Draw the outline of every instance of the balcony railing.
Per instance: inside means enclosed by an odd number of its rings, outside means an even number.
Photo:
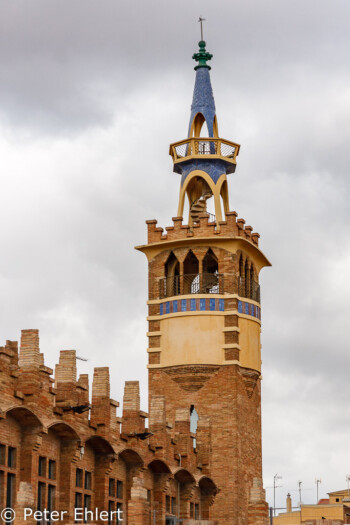
[[[221,158],[233,164],[236,164],[236,156],[238,155],[240,147],[238,144],[219,138],[208,138],[203,137],[199,138],[191,138],[171,144],[170,149],[170,153],[173,157],[174,163],[180,162],[195,157],[213,157],[213,156]]]
[[[203,273],[201,274],[188,274],[171,276],[161,279],[159,283],[159,299],[178,295],[197,294],[224,294],[224,278],[223,274]]]
[[[237,291],[238,295],[242,297],[251,299],[259,303],[260,303],[260,286],[257,282],[253,281],[247,281],[243,278],[240,277],[238,280],[238,289]]]
[[[224,274],[214,273],[191,274],[176,275],[160,279],[159,284],[159,298],[162,299],[179,295],[200,294],[214,294],[235,293],[242,297],[250,299],[260,303],[260,287],[258,283],[254,281],[247,281],[243,278],[239,278],[237,284],[229,284],[228,279],[225,287]]]

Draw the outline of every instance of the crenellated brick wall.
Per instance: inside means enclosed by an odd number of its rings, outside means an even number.
[[[215,222],[209,222],[209,213],[204,213],[200,215],[199,223],[193,225],[183,224],[183,217],[173,217],[173,226],[169,226],[165,228],[166,234],[163,228],[157,226],[157,220],[147,220],[146,223],[148,227],[148,244],[157,243],[161,241],[169,241],[194,237],[212,237],[217,235],[222,237],[227,236],[237,236],[248,240],[258,247],[260,234],[254,231],[250,225],[245,226],[245,220],[242,218],[237,219],[238,214],[234,211],[226,212],[226,220],[220,222],[220,230],[217,229]]]
[[[24,330],[22,334],[19,356],[17,343],[9,341],[0,350],[0,445],[6,453],[4,462],[0,454],[0,475],[13,475],[15,480],[13,506],[17,513],[16,524],[37,523],[31,518],[23,519],[23,508],[38,509],[38,496],[39,484],[43,485],[46,499],[49,486],[54,487],[55,495],[54,510],[67,512],[59,522],[72,525],[74,519],[74,508],[77,497],[88,498],[90,507],[104,510],[122,508],[124,523],[143,525],[153,522],[155,512],[156,525],[164,525],[166,516],[174,515],[172,511],[177,508],[179,491],[186,502],[180,501],[181,506],[189,507],[191,502],[198,505],[208,497],[200,485],[202,469],[197,460],[200,448],[196,451],[189,445],[192,441],[187,422],[166,420],[165,396],[150,396],[150,414],[140,410],[139,381],[127,381],[125,387],[122,418],[117,414],[118,402],[110,398],[109,368],[105,367],[95,368],[90,399],[88,375],[77,376],[76,352],[72,350],[61,351],[54,378],[52,369],[45,366],[43,356],[39,348],[39,334],[37,330]],[[13,466],[9,465],[7,458],[10,448],[15,451],[16,460]],[[179,451],[187,450],[188,461],[180,467]],[[182,490],[189,478],[193,479],[193,492]],[[0,509],[6,505],[6,489],[0,492]],[[176,503],[173,509],[167,509],[167,498],[175,498]],[[77,470],[81,472],[83,486],[77,486]],[[212,481],[211,491],[213,500],[218,489]],[[49,463],[54,466],[54,476],[49,476]],[[149,428],[145,425],[148,417],[150,423]],[[104,523],[101,519],[91,523]]]

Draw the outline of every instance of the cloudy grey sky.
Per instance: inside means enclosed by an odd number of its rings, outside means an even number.
[[[262,234],[261,247],[274,265],[262,273],[263,339],[263,436],[265,486],[270,487],[276,471],[283,476],[277,502],[282,506],[288,490],[297,504],[297,481],[303,480],[303,502],[316,501],[315,477],[322,476],[321,494],[346,487],[345,476],[350,473],[348,388],[349,352],[350,237],[349,230],[349,145],[350,141],[349,0],[241,0],[231,1],[105,0],[0,0],[0,288],[1,292],[0,341],[19,339],[21,328],[39,328],[47,365],[54,366],[60,349],[75,349],[90,362],[80,364],[80,372],[92,371],[93,366],[111,365],[113,397],[121,401],[124,380],[140,378],[146,407],[146,259],[132,248],[146,240],[144,219],[157,218],[162,226],[169,225],[176,212],[180,177],[173,173],[167,145],[186,136],[194,79],[192,56],[199,38],[198,15],[206,16],[205,38],[214,57],[211,72],[221,135],[242,145],[236,174],[229,177],[231,206]],[[268,500],[272,502],[272,490],[267,488]]]

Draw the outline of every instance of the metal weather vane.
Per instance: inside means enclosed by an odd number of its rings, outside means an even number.
[[[202,42],[204,40],[203,33],[203,22],[207,20],[205,19],[204,18],[200,16],[198,22],[200,23],[201,27],[201,38]]]

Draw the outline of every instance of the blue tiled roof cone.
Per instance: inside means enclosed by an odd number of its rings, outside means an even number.
[[[210,78],[209,70],[205,68],[199,68],[196,73],[196,77],[192,103],[191,108],[191,115],[189,125],[188,135],[189,137],[193,121],[197,113],[202,113],[205,119],[208,129],[209,137],[213,137],[214,120],[216,112],[214,98]]]
[[[209,137],[213,137],[214,129],[214,122],[216,111],[212,87],[209,73],[210,67],[206,62],[212,58],[212,55],[205,51],[206,42],[200,40],[199,45],[199,52],[194,54],[193,57],[198,63],[194,69],[196,70],[196,75],[195,84],[191,109],[191,115],[189,125],[188,136],[190,136],[191,128],[195,117],[198,113],[202,114],[208,127]]]
[[[215,221],[217,231],[221,230],[220,225],[226,213],[229,209],[229,199],[227,181],[227,175],[235,172],[236,160],[240,146],[219,136],[214,98],[211,83],[208,62],[213,56],[205,50],[206,44],[203,38],[199,43],[199,51],[192,56],[197,63],[195,67],[196,75],[188,134],[186,139],[170,144],[169,152],[173,159],[173,171],[181,175],[181,183],[177,217],[183,217],[185,199],[189,206],[189,225],[197,224],[202,214],[207,211],[207,203],[212,199],[210,206],[214,203],[215,215],[211,214],[211,219]],[[207,127],[207,134],[203,127]]]

